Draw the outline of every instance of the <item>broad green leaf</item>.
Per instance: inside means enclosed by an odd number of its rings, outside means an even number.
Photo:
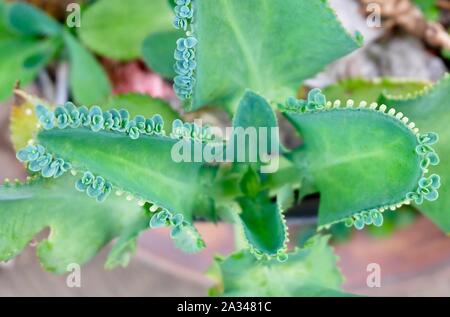
[[[9,24],[13,30],[20,32],[24,35],[37,36],[52,36],[62,32],[62,26],[54,19],[41,10],[32,5],[21,2],[16,2],[11,4],[8,10],[8,18]]]
[[[450,128],[449,124],[450,116],[449,110],[450,104],[450,76],[447,75],[433,87],[416,93],[403,96],[388,95],[381,97],[379,102],[394,106],[397,110],[401,111],[417,123],[419,127],[426,127],[438,133],[439,137],[439,141],[435,146],[442,159],[441,163],[437,166],[432,168],[432,171],[440,175],[442,185],[439,199],[434,203],[426,202],[418,208],[435,223],[446,233],[450,233],[450,163],[446,158],[450,156]]]
[[[194,8],[194,35],[198,40],[196,56],[197,67],[195,73],[196,80],[190,105],[193,110],[209,104],[235,109],[245,90],[250,89],[259,93],[269,100],[278,101],[295,92],[303,80],[313,75],[330,62],[358,48],[357,42],[347,33],[325,1],[319,0],[304,1],[292,0],[218,0],[214,1],[196,0]]]
[[[150,34],[156,32],[171,29],[171,24],[172,14],[167,0],[100,0],[87,8],[82,16],[82,26],[79,31],[80,38],[84,44],[97,53],[114,59],[127,60],[138,58],[141,54],[141,49],[144,39]]]
[[[162,136],[142,136],[135,140],[124,134],[104,131],[95,132],[84,128],[61,130],[57,129],[42,131],[38,134],[38,142],[47,148],[48,152],[60,156],[65,160],[70,162],[76,170],[88,171],[101,176],[112,183],[114,187],[130,193],[137,198],[166,208],[175,213],[182,213],[187,220],[192,219],[192,213],[201,200],[203,190],[199,177],[203,163],[174,162],[171,151],[177,140]]]
[[[38,40],[26,37],[18,37],[16,38],[6,38],[0,39],[0,100],[4,100],[12,95],[14,86],[16,82],[20,82],[24,86],[31,82],[45,63],[54,53],[59,44],[54,39],[50,40]],[[39,58],[39,63],[29,63],[38,56]]]
[[[219,283],[209,291],[211,295],[234,296],[238,297],[257,296],[348,296],[340,290],[343,278],[336,265],[337,259],[332,250],[327,244],[330,237],[316,236],[308,241],[304,248],[293,251],[286,262],[279,262],[275,260],[267,260],[259,261],[248,252],[242,251],[233,254],[224,259],[217,258],[211,276]]]
[[[323,92],[329,100],[338,100],[336,99],[345,100],[352,99],[358,104],[362,101],[367,101],[377,100],[382,93],[386,93],[390,95],[401,95],[415,92],[415,91],[420,90],[429,85],[430,83],[426,81],[397,79],[393,78],[384,78],[369,80],[358,78],[344,80],[329,86],[323,89]]]
[[[58,273],[63,273],[67,272],[69,264],[75,263],[81,265],[88,261],[98,253],[100,249],[119,235],[119,243],[127,240],[127,233],[135,228],[144,229],[143,224],[148,225],[148,218],[142,208],[122,197],[112,197],[107,201],[100,204],[83,193],[76,192],[73,185],[77,179],[68,175],[52,181],[39,179],[33,181],[29,184],[0,186],[0,261],[8,260],[19,254],[36,235],[46,228],[50,228],[50,234],[37,244],[37,254],[43,266],[46,270]],[[129,254],[134,249],[118,250],[116,246],[114,257],[125,258],[121,263],[115,261],[114,264],[126,265]]]
[[[173,54],[176,47],[176,40],[183,36],[183,33],[175,30],[168,31],[158,32],[150,35],[144,40],[142,48],[142,56],[149,68],[166,78],[171,79],[175,76]]]
[[[408,193],[418,190],[420,180],[428,170],[422,170],[421,165],[424,157],[416,153],[416,149],[420,144],[415,126],[393,110],[386,111],[385,107],[372,104],[370,108],[365,102],[354,107],[350,102],[342,107],[337,103],[328,103],[323,108],[301,113],[287,112],[287,117],[303,137],[304,144],[291,155],[302,173],[304,182],[312,184],[320,195],[319,225],[324,226],[343,220],[352,215],[362,218],[364,212],[375,211],[374,216],[381,217],[376,225],[382,225],[382,215],[378,213],[388,209],[394,209],[411,200],[407,197]]]
[[[69,52],[70,62],[70,86],[74,99],[79,103],[90,105],[106,100],[106,99],[112,92],[109,80],[104,70],[91,53],[84,47],[69,33],[64,33],[64,39]]]
[[[179,118],[179,114],[173,110],[168,102],[161,99],[150,97],[152,96],[136,93],[127,93],[125,94],[115,95],[108,98],[107,102],[102,105],[102,110],[108,110],[114,108],[123,108],[127,109],[132,117],[139,115],[146,117],[151,117],[156,114],[160,114],[164,118],[166,122],[170,123]]]

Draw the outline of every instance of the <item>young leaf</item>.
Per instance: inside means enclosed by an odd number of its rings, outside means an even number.
[[[273,110],[264,98],[248,90],[241,99],[239,106],[233,119],[233,126],[234,132],[232,137],[235,145],[235,162],[242,162],[243,158],[245,163],[261,163],[261,155],[278,154],[276,153],[271,153],[272,148],[278,151],[279,144],[278,135],[278,126],[277,119]],[[239,152],[243,152],[244,156],[239,157]],[[256,154],[256,160],[254,160],[254,154]]]
[[[317,103],[311,102],[312,95],[318,96],[319,90],[310,93],[308,101],[299,101],[299,109],[285,114],[304,138],[304,145],[292,155],[296,163],[305,176],[304,182],[310,182],[320,194],[319,225],[324,226],[343,220],[347,220],[360,230],[366,224],[382,225],[383,216],[381,212],[388,209],[394,209],[415,199],[423,201],[424,193],[431,200],[437,199],[437,191],[428,186],[425,175],[432,160],[434,165],[438,163],[437,156],[431,146],[422,144],[422,137],[413,123],[409,123],[407,118],[393,109],[387,111],[386,106],[373,104],[369,107],[365,101],[354,107],[352,100],[341,107],[339,102]],[[425,149],[430,150],[430,154],[425,154]],[[421,187],[428,187],[422,193]]]
[[[450,156],[450,128],[449,124],[450,116],[449,110],[450,104],[450,76],[446,75],[441,81],[431,88],[427,88],[414,94],[407,94],[403,96],[385,95],[379,101],[391,105],[395,105],[396,109],[401,111],[415,120],[418,125],[430,127],[439,134],[440,140],[435,146],[441,157],[446,158]],[[435,202],[432,203],[426,202],[418,208],[442,229],[445,233],[450,233],[450,218],[448,212],[450,208],[450,163],[447,159],[443,159],[439,166],[433,167],[432,171],[440,174],[442,186],[440,198]]]
[[[73,96],[76,101],[84,104],[91,105],[104,100],[112,93],[112,90],[107,76],[103,69],[92,54],[85,48],[70,34],[66,32],[64,35],[64,39],[69,52],[70,62],[70,84]]]
[[[344,279],[336,266],[337,259],[328,245],[329,237],[315,236],[308,241],[304,248],[296,250],[289,254],[288,260],[284,262],[273,260],[258,261],[249,252],[241,251],[233,254],[224,259],[217,258],[210,276],[215,278],[218,284],[210,290],[210,295],[234,296],[238,297],[253,296],[349,296],[341,291],[341,285]]]
[[[168,79],[173,79],[176,74],[174,70],[173,53],[176,47],[176,41],[184,34],[176,30],[171,30],[169,31],[157,32],[151,34],[144,40],[142,48],[142,55],[145,62],[150,69],[158,73],[162,76]]]
[[[21,2],[11,3],[8,12],[8,21],[13,30],[20,32],[24,35],[35,36],[53,36],[59,34],[62,30],[62,26],[54,19],[38,8],[26,3]]]
[[[124,60],[128,60],[140,57],[142,44],[146,36],[154,32],[162,31],[171,29],[171,20],[172,14],[167,0],[129,0],[125,1],[121,0],[100,0],[87,8],[82,17],[82,26],[79,31],[80,38],[84,44],[97,53],[115,59]]]
[[[58,47],[57,42],[52,39],[39,41],[28,37],[19,37],[17,38],[8,38],[0,39],[0,100],[4,100],[12,95],[14,85],[19,81],[24,86],[30,82],[44,65],[44,61],[48,60],[54,53]],[[37,56],[41,56],[41,60],[39,63],[27,66],[27,62]]]
[[[241,192],[246,196],[250,198],[256,198],[261,190],[261,182],[259,174],[250,166],[248,166],[247,172],[244,174],[239,184],[240,186]]]
[[[266,154],[275,154],[272,150],[278,151],[279,142],[278,137],[278,126],[276,117],[272,109],[264,98],[252,92],[247,91],[241,101],[233,120],[233,131],[232,140],[235,150],[235,162],[242,162],[247,170],[240,181],[241,192],[246,196],[237,199],[242,209],[240,216],[246,237],[253,252],[258,256],[262,255],[275,256],[285,254],[287,240],[287,229],[283,215],[278,205],[270,202],[266,192],[262,192],[260,176],[256,170],[262,164],[261,155]],[[273,135],[273,128],[277,133]]]
[[[197,109],[208,104],[218,105],[233,110],[247,88],[262,94],[269,100],[278,101],[285,96],[294,93],[302,81],[319,71],[330,62],[358,48],[357,42],[348,34],[337,20],[334,13],[325,1],[317,0],[308,1],[288,0],[227,0],[205,1],[194,1],[194,37],[198,39],[196,50],[196,59],[195,82],[190,103],[190,109]],[[280,41],[280,34],[284,35]]]
[[[262,193],[255,198],[243,197],[237,199],[242,211],[239,215],[242,222],[245,235],[250,245],[251,252],[258,256],[264,255],[273,256],[284,256],[287,248],[288,236],[286,223],[283,214],[276,203],[271,203],[266,194]]]
[[[72,263],[83,264],[88,261],[98,253],[100,249],[114,238],[120,236],[119,241],[125,241],[127,232],[136,228],[143,229],[142,224],[148,225],[148,219],[143,209],[121,197],[112,197],[102,205],[84,195],[73,190],[73,185],[76,179],[70,175],[51,181],[39,179],[23,185],[6,185],[0,186],[0,261],[8,260],[19,254],[35,236],[48,226],[51,234],[37,244],[37,253],[42,264],[46,270],[58,273],[67,273],[67,266]],[[128,258],[130,254],[116,248],[115,257]],[[119,264],[126,265],[127,261],[123,261]],[[130,247],[126,252],[133,251]]]

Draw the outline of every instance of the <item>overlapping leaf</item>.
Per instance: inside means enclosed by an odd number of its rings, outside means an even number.
[[[270,202],[267,192],[263,192],[260,185],[260,172],[264,172],[262,165],[261,155],[278,154],[278,148],[279,144],[277,119],[272,109],[265,99],[248,90],[241,101],[233,120],[234,131],[231,137],[234,143],[235,154],[234,156],[236,164],[244,164],[248,169],[240,182],[241,191],[246,196],[237,198],[242,210],[239,216],[242,222],[245,235],[248,240],[253,251],[258,255],[265,254],[270,256],[283,255],[286,249],[287,237],[287,229],[282,212],[277,204]],[[270,153],[274,148],[276,153]],[[272,128],[276,133],[272,134]]]
[[[331,249],[327,244],[329,237],[316,236],[307,242],[304,248],[296,250],[289,254],[289,259],[285,262],[281,263],[275,260],[258,261],[250,253],[243,251],[233,254],[224,259],[220,258],[216,259],[215,266],[211,271],[212,276],[218,284],[210,290],[210,295],[234,296],[238,297],[245,296],[347,296],[340,288],[343,281],[342,277],[336,266],[336,258]]]
[[[88,105],[88,106],[105,100],[111,94],[112,90],[108,77],[93,55],[84,47],[69,33],[65,33],[64,36],[65,43],[69,51],[70,65],[70,85],[72,92],[75,101]]]
[[[422,158],[415,152],[419,142],[413,125],[393,110],[386,113],[386,109],[375,104],[370,109],[366,103],[354,106],[351,102],[343,106],[328,104],[320,109],[301,113],[289,112],[286,115],[303,137],[304,145],[293,153],[293,159],[304,173],[304,183],[313,184],[314,190],[320,192],[319,225],[327,225],[365,211],[375,211],[374,216],[379,217],[377,210],[381,212],[387,209],[394,209],[407,202],[407,193],[416,191],[419,181],[423,175],[421,164]],[[382,223],[382,218],[375,222],[378,226]],[[356,226],[363,227],[364,222]]]
[[[259,93],[270,100],[280,101],[286,96],[294,93],[302,81],[322,69],[325,65],[357,48],[358,44],[343,28],[326,2],[319,0],[304,1],[292,0],[220,0],[214,1],[196,0],[194,8],[194,35],[198,40],[196,58],[197,65],[191,107],[195,109],[209,104],[221,106],[230,109],[235,109],[245,90],[250,89]]]
[[[440,197],[435,203],[426,202],[418,208],[435,222],[445,233],[450,233],[450,166],[449,162],[446,158],[450,156],[450,129],[449,125],[450,115],[449,111],[450,103],[450,76],[446,75],[442,80],[433,87],[419,92],[415,94],[405,94],[404,96],[386,95],[380,98],[380,102],[393,106],[404,113],[411,118],[420,126],[429,127],[439,134],[439,141],[435,146],[442,159],[441,163],[437,166],[433,168],[433,172],[440,174],[442,184]]]
[[[80,265],[85,263],[98,253],[101,248],[116,237],[120,236],[119,243],[108,258],[109,267],[120,265],[126,265],[135,247],[135,236],[127,234],[131,231],[138,232],[148,226],[149,217],[145,214],[144,210],[135,203],[128,201],[122,197],[112,197],[104,203],[100,204],[83,194],[72,190],[76,178],[69,176],[65,176],[56,180],[34,180],[30,184],[16,185],[4,185],[0,187],[0,261],[8,260],[19,254],[37,234],[46,228],[50,228],[50,234],[37,244],[37,253],[42,264],[46,270],[58,273],[66,273],[69,264],[75,263]]]
[[[201,163],[174,162],[171,155],[172,148],[177,141],[168,137],[153,136],[141,137],[136,140],[131,140],[129,136],[122,134],[116,134],[104,131],[96,132],[86,129],[70,129],[62,130],[55,129],[47,131],[43,131],[38,134],[38,142],[47,148],[49,152],[59,156],[72,163],[75,169],[88,170],[96,175],[100,175],[118,187],[142,199],[166,208],[174,212],[183,213],[186,219],[191,219],[191,214],[202,192],[199,178],[199,174],[203,166]]]
[[[61,25],[55,20],[44,12],[29,4],[21,2],[16,2],[11,4],[8,10],[8,21],[13,30],[19,32],[24,35],[35,36],[52,36],[60,33],[63,29]]]
[[[82,41],[91,49],[100,54],[114,59],[127,60],[139,57],[141,54],[141,47],[144,40],[148,35],[152,33],[171,29],[171,19],[172,15],[169,4],[166,0],[129,0],[125,1],[121,0],[100,0],[88,7],[82,16],[82,26],[79,33]]]
[[[176,30],[171,30],[169,31],[163,31],[150,34],[143,42],[142,51],[143,58],[147,65],[154,71],[166,78],[171,79],[175,76],[173,56],[173,53],[176,47],[176,41],[184,35]]]

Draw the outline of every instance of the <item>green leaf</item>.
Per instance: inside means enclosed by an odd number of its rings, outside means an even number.
[[[199,177],[203,163],[175,162],[171,155],[171,150],[177,140],[163,136],[142,136],[135,140],[124,134],[104,131],[94,132],[85,128],[58,130],[41,131],[38,135],[38,142],[44,146],[49,152],[61,157],[72,164],[76,170],[88,171],[101,176],[112,183],[114,187],[130,193],[135,197],[168,209],[174,213],[182,213],[187,220],[192,220],[192,213],[200,202],[203,190]]]
[[[266,192],[262,192],[260,176],[256,171],[262,162],[262,154],[277,154],[279,144],[277,119],[271,107],[264,98],[248,90],[241,101],[233,120],[233,136],[235,162],[243,162],[237,164],[244,164],[246,171],[239,183],[242,193],[246,196],[238,198],[242,211],[239,215],[243,226],[245,235],[253,252],[258,255],[264,254],[270,256],[283,256],[286,249],[287,237],[287,229],[284,218],[277,204],[271,203]],[[277,133],[276,135],[271,134],[274,128]],[[265,171],[261,167],[261,174]],[[243,156],[240,152],[244,151]],[[265,130],[266,134],[262,134]]]
[[[164,100],[156,98],[150,97],[152,96],[136,93],[125,93],[127,94],[122,94],[111,96],[108,98],[107,102],[102,105],[102,110],[108,110],[119,106],[127,109],[132,117],[139,115],[146,117],[151,117],[156,114],[160,114],[167,122],[172,122],[176,119],[180,118],[178,113],[172,109],[168,102]]]
[[[37,254],[43,266],[46,270],[58,273],[67,273],[67,266],[72,263],[83,264],[88,261],[98,253],[100,249],[116,237],[120,236],[119,241],[125,241],[127,232],[138,225],[139,229],[143,229],[142,224],[148,225],[148,219],[143,210],[134,203],[118,197],[112,197],[101,205],[84,194],[73,190],[75,178],[70,176],[66,176],[50,181],[38,179],[29,184],[0,186],[0,261],[8,260],[19,254],[35,236],[45,228],[50,228],[50,235],[37,244]],[[124,257],[123,250],[118,251],[116,245],[114,257]],[[119,263],[125,265],[127,261]]]
[[[129,0],[125,1],[121,0],[100,0],[88,7],[82,16],[82,26],[79,31],[82,42],[97,53],[110,58],[122,60],[127,60],[138,58],[141,54],[141,48],[145,37],[152,33],[170,29],[172,14],[167,0]]]
[[[209,291],[211,295],[234,296],[238,297],[255,296],[348,296],[340,290],[343,278],[336,265],[337,259],[332,250],[327,244],[329,237],[315,236],[308,241],[304,248],[296,250],[289,254],[288,260],[282,263],[275,260],[258,261],[250,253],[243,251],[235,253],[224,259],[217,258],[215,262],[215,273],[212,277],[216,279],[219,285]]]
[[[415,152],[421,145],[415,126],[393,109],[388,111],[385,107],[374,103],[369,106],[364,102],[356,106],[350,102],[341,107],[339,103],[328,102],[324,105],[315,105],[319,108],[311,110],[297,110],[305,112],[286,112],[287,117],[304,138],[304,144],[291,155],[304,176],[304,182],[311,184],[320,195],[319,225],[324,226],[344,220],[353,215],[356,227],[360,229],[373,221],[359,223],[367,213],[376,218],[375,225],[382,225],[382,211],[389,209],[395,209],[405,203],[410,203],[409,193],[419,191],[419,181],[428,170],[421,167],[425,157]],[[306,107],[311,106],[309,102]]]
[[[176,75],[174,69],[173,53],[176,47],[176,43],[177,39],[183,36],[183,33],[175,30],[168,31],[158,32],[150,35],[144,40],[142,48],[142,55],[144,60],[148,67],[162,76],[168,79],[172,79]]]
[[[20,32],[24,35],[37,36],[53,36],[60,33],[62,30],[62,26],[53,18],[48,15],[43,11],[29,4],[21,2],[17,2],[10,5],[8,12],[8,21],[13,30]]]
[[[17,38],[6,38],[0,39],[0,101],[6,99],[11,96],[16,82],[20,82],[24,86],[31,82],[40,70],[51,57],[59,46],[57,39],[43,40],[40,41],[26,37],[19,37]],[[36,56],[40,56],[40,61],[37,63],[30,63]]]
[[[449,124],[450,116],[449,110],[450,104],[450,76],[446,75],[443,79],[434,86],[432,88],[428,87],[422,91],[412,94],[402,96],[386,95],[380,98],[380,102],[393,106],[415,121],[420,127],[429,127],[439,134],[439,141],[435,146],[441,157],[446,158],[450,156],[450,128]],[[432,171],[438,173],[441,177],[441,181],[442,185],[440,198],[434,203],[425,202],[418,208],[435,223],[446,233],[450,233],[450,219],[449,215],[450,205],[450,162],[445,158],[438,166],[432,168]]]
[[[358,104],[362,101],[369,100],[377,100],[382,93],[385,93],[391,95],[396,95],[412,93],[422,89],[430,84],[429,82],[425,81],[411,80],[391,78],[384,78],[369,80],[358,78],[354,78],[341,81],[335,84],[329,86],[323,89],[323,93],[331,100],[338,100],[336,99],[344,100],[351,99]]]
[[[242,222],[245,235],[250,245],[251,251],[258,256],[263,254],[270,256],[283,256],[287,248],[288,237],[287,228],[283,214],[276,203],[271,203],[266,193],[262,193],[255,198],[243,197],[237,199],[242,211],[239,215]]]
[[[440,11],[435,0],[412,0],[413,4],[414,4],[419,7],[425,16],[427,20],[436,21],[438,21],[440,16]]]
[[[101,66],[90,52],[84,47],[69,33],[64,33],[64,39],[69,52],[70,62],[70,86],[74,99],[78,102],[84,104],[91,105],[105,100],[112,92],[108,77]]]
[[[269,100],[278,101],[285,96],[295,93],[302,81],[319,71],[330,62],[358,48],[356,41],[348,34],[337,20],[334,13],[325,1],[317,0],[309,1],[287,0],[219,0],[215,1],[196,1],[194,8],[194,35],[198,40],[196,56],[197,66],[195,74],[196,80],[190,107],[196,109],[209,104],[220,106],[233,110],[246,89],[250,89],[259,93]]]
[[[264,98],[248,90],[241,99],[239,106],[233,119],[233,138],[235,146],[235,162],[254,163],[261,164],[263,160],[262,155],[277,154],[279,149],[278,128],[278,123],[274,112],[270,106]],[[244,156],[239,156],[239,151],[244,151]],[[256,154],[256,161],[253,156],[252,153]],[[271,152],[275,149],[274,153]],[[264,133],[266,133],[264,138]]]

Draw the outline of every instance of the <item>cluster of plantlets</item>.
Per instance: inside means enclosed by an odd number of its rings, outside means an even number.
[[[375,88],[378,93],[374,97],[367,92],[367,99],[379,99],[378,103],[362,101],[328,101],[326,90],[312,89],[304,100],[292,97],[300,84],[327,64],[359,47],[360,43],[344,30],[325,1],[271,0],[178,0],[173,3],[175,10],[174,25],[188,33],[169,47],[175,46],[174,88],[189,111],[211,104],[223,108],[231,115],[234,128],[277,128],[280,120],[288,120],[302,138],[303,144],[288,150],[277,136],[268,135],[266,140],[256,141],[278,145],[280,168],[273,173],[261,173],[264,160],[213,164],[205,161],[175,162],[171,155],[174,145],[181,140],[203,148],[215,139],[209,128],[173,119],[171,131],[165,131],[162,113],[147,117],[124,109],[115,111],[105,102],[89,108],[70,103],[55,107],[26,96],[24,102],[13,110],[11,128],[18,159],[27,163],[32,180],[27,183],[0,187],[0,260],[8,260],[20,253],[30,239],[44,227],[49,226],[53,234],[38,245],[38,256],[46,269],[63,274],[68,263],[84,263],[114,237],[119,237],[108,258],[106,266],[126,265],[136,245],[136,239],[141,231],[149,228],[170,227],[175,245],[188,252],[198,252],[206,246],[195,226],[194,220],[231,221],[242,235],[246,247],[226,258],[217,259],[212,272],[219,282],[210,294],[243,295],[341,295],[342,278],[324,232],[336,223],[345,223],[358,229],[368,225],[382,226],[384,214],[406,205],[426,202],[419,208],[445,231],[450,231],[450,220],[430,203],[438,198],[437,190],[442,184],[440,206],[444,210],[450,199],[446,192],[447,177],[450,167],[439,165],[438,153],[447,154],[450,150],[445,120],[450,80],[447,76],[431,90],[404,97],[388,95],[383,84]],[[307,195],[320,192],[317,235],[301,248],[290,247],[286,213]],[[442,136],[440,142],[435,132],[420,133],[418,127],[435,130]],[[375,83],[365,83],[360,90],[369,89],[373,93]],[[274,35],[283,34],[283,40],[273,44]],[[409,91],[399,83],[395,89]],[[67,207],[61,210],[61,201],[67,201]],[[43,200],[48,210],[40,210]],[[75,218],[80,228],[73,229]],[[23,219],[24,226],[14,225]],[[406,115],[419,122],[415,125]],[[399,109],[390,108],[399,103]]]

